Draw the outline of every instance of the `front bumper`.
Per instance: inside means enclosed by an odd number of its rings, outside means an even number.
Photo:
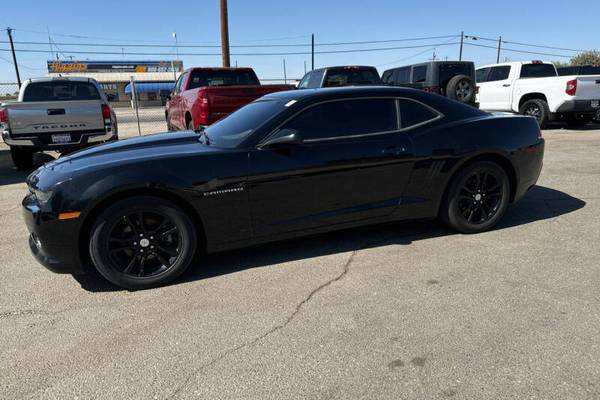
[[[556,113],[572,113],[595,114],[599,108],[592,107],[592,100],[573,100],[569,101],[566,101],[557,108]]]
[[[42,211],[37,201],[33,195],[27,195],[23,201],[23,218],[30,233],[29,240],[30,250],[38,262],[53,272],[60,273],[79,274],[84,273],[85,269],[80,259],[78,241],[79,219],[59,220],[55,213]]]

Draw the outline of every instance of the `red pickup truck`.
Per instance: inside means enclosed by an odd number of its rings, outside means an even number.
[[[169,130],[176,130],[195,129],[201,126],[207,126],[226,116],[239,108],[268,93],[293,89],[293,85],[261,85],[254,71],[250,68],[207,68],[193,68],[183,71],[166,103],[165,116]]]

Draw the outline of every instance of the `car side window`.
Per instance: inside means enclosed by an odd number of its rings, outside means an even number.
[[[476,82],[479,83],[483,83],[488,81],[488,75],[491,68],[482,68],[476,70]]]
[[[434,120],[440,118],[441,115],[430,108],[418,102],[407,99],[398,99],[400,114],[400,125],[402,129],[404,129],[423,124]]]
[[[497,67],[492,67],[489,72],[488,76],[487,81],[499,81],[508,79],[511,67],[509,66],[499,66]]]
[[[401,67],[403,68],[398,68],[396,74],[395,79],[396,83],[409,83],[410,81],[410,67]]]
[[[182,74],[180,78],[181,80],[179,84],[178,93],[180,93],[185,89],[184,86],[186,82],[188,74],[188,72],[184,72],[186,73]]]
[[[306,74],[305,75],[301,80],[298,85],[298,89],[304,89],[308,88],[309,81],[310,81],[311,74],[310,72]]]
[[[393,99],[351,99],[345,100],[333,101],[315,105],[303,111],[285,124],[281,129],[290,129],[298,131],[301,138],[305,141],[324,139],[340,138],[350,136],[387,132],[397,130],[396,108]]]
[[[413,67],[412,79],[412,83],[421,83],[426,81],[427,77],[427,68],[426,64],[421,66],[417,66]]]
[[[308,83],[308,88],[320,88],[322,79],[325,72],[322,68],[321,70],[315,70],[310,73],[311,75],[310,79]]]

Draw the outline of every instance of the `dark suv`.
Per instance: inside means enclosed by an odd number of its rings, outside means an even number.
[[[377,85],[381,85],[382,81],[376,68],[369,66],[338,66],[334,67],[326,67],[313,70],[307,73],[298,84],[298,89],[311,89],[329,87],[352,86]]]
[[[415,88],[442,95],[460,102],[475,105],[476,86],[475,81],[475,67],[473,62],[463,61],[431,61],[424,63],[416,64],[387,70],[383,72],[382,79],[383,83],[394,86],[399,86]]]

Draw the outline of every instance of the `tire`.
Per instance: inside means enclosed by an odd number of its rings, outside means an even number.
[[[534,117],[538,122],[540,128],[544,128],[546,126],[549,116],[549,110],[547,102],[541,99],[532,99],[524,102],[519,109],[519,113],[522,115],[526,115]]]
[[[34,151],[30,149],[21,147],[14,147],[10,147],[11,156],[13,163],[18,170],[25,170],[32,169],[34,164],[33,159]]]
[[[497,224],[504,214],[508,206],[510,193],[510,185],[508,176],[502,167],[493,162],[485,161],[480,161],[463,168],[451,181],[443,201],[440,213],[443,220],[449,227],[463,233],[476,233],[488,230]]]
[[[128,289],[145,289],[165,285],[178,277],[186,270],[193,259],[197,245],[197,235],[191,219],[175,204],[157,197],[141,196],[121,200],[111,205],[98,216],[92,228],[89,249],[92,262],[101,275],[115,285]]]
[[[474,103],[475,99],[475,82],[469,76],[465,75],[457,75],[450,79],[446,87],[446,93],[447,97],[462,103]]]

